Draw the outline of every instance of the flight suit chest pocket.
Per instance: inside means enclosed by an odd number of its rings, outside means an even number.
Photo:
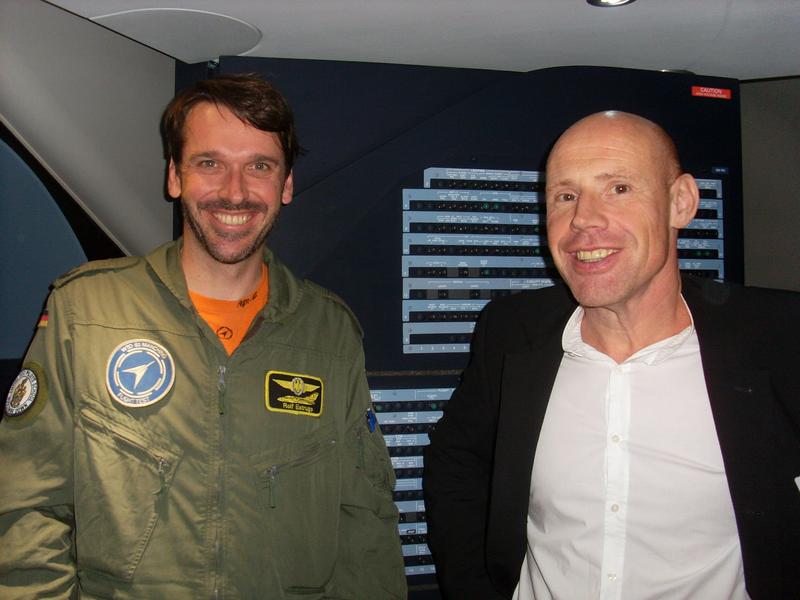
[[[340,502],[341,468],[335,427],[324,427],[278,448],[251,456],[266,535],[271,545],[271,555],[278,569],[283,588],[290,594],[313,595],[323,591],[332,574],[336,558],[337,537]]]
[[[126,581],[132,579],[159,521],[166,514],[169,489],[182,454],[180,450],[165,440],[138,432],[127,426],[113,422],[85,407],[81,412],[80,427],[82,435],[76,435],[75,448],[76,487],[75,491],[76,545],[80,568],[95,570]]]

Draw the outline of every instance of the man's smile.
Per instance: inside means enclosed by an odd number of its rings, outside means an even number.
[[[615,249],[599,248],[600,249],[586,250],[577,250],[574,254],[577,259],[582,262],[598,262],[619,251]]]
[[[251,220],[253,215],[249,213],[245,213],[233,214],[225,212],[212,212],[214,218],[225,225],[242,225]]]

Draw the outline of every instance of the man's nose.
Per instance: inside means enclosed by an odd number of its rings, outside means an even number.
[[[583,193],[575,202],[574,213],[571,222],[571,229],[579,231],[596,228],[605,228],[608,222],[603,199],[599,195]]]
[[[248,196],[247,185],[246,179],[243,173],[237,169],[230,169],[227,174],[219,192],[220,197],[233,203],[240,203],[246,200]]]

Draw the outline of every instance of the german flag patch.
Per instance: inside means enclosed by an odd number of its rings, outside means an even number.
[[[277,371],[268,371],[265,377],[265,403],[268,411],[316,417],[320,416],[323,410],[324,388],[323,381],[319,378],[309,375]]]

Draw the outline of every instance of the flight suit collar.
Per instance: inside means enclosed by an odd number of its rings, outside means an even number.
[[[264,262],[268,265],[269,281],[269,299],[260,316],[266,321],[279,323],[295,312],[303,296],[303,287],[286,266],[265,246],[264,251]],[[189,310],[193,309],[180,259],[183,239],[166,243],[153,250],[145,258],[156,276],[181,304]]]

